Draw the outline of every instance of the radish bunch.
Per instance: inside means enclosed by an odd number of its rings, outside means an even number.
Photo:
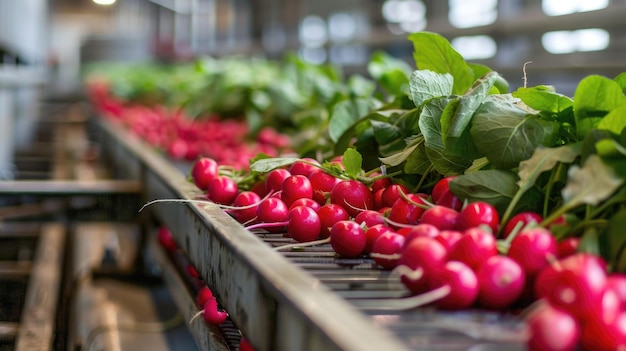
[[[493,206],[485,202],[462,203],[448,188],[450,178],[444,178],[435,185],[431,194],[412,193],[403,185],[382,177],[369,182],[337,176],[313,160],[300,160],[287,167],[273,169],[263,176],[253,190],[234,191],[217,171],[216,163],[200,159],[192,171],[193,179],[198,186],[217,182],[220,186],[206,186],[208,199],[223,205],[231,215],[252,230],[261,228],[293,238],[301,246],[308,244],[329,243],[335,252],[342,257],[371,257],[381,269],[393,270],[411,293],[417,295],[443,289],[448,292],[433,303],[441,309],[462,309],[474,307],[503,310],[531,305],[527,316],[530,348],[538,350],[571,350],[581,345],[590,350],[615,350],[619,346],[626,347],[626,275],[607,275],[607,268],[600,257],[577,252],[579,239],[571,238],[558,242],[549,230],[538,225],[542,220],[540,215],[530,212],[518,213],[507,223],[501,224],[498,213]],[[200,173],[201,165],[209,171]],[[547,332],[549,324],[555,328]]]

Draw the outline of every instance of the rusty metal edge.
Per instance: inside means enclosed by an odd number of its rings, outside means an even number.
[[[180,246],[229,311],[233,319],[258,351],[293,351],[293,345],[298,345],[298,350],[325,351],[336,350],[351,351],[408,350],[407,346],[395,338],[390,331],[379,327],[307,272],[293,265],[284,257],[272,249],[216,206],[192,204],[171,204],[154,204],[148,208],[171,230]],[[99,141],[108,156],[113,157],[115,163],[128,168],[132,178],[139,176],[144,188],[146,201],[165,198],[190,199],[200,191],[186,179],[184,175],[163,157],[119,126],[96,117],[93,121]],[[293,335],[282,333],[287,329],[300,331]]]

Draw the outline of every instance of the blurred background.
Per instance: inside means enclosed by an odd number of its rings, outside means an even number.
[[[296,52],[307,61],[333,63],[350,72],[362,72],[372,52],[382,50],[411,62],[412,46],[406,39],[408,33],[424,30],[440,33],[449,39],[467,60],[489,65],[507,78],[513,86],[522,84],[522,67],[527,61],[528,84],[553,84],[563,93],[569,94],[581,77],[592,73],[613,76],[626,69],[624,25],[626,0],[320,0],[0,0],[0,45],[5,65],[15,63],[43,68],[54,92],[70,91],[78,87],[81,64],[97,61],[127,61],[188,59],[204,55],[221,56],[237,54],[280,57],[287,52]]]

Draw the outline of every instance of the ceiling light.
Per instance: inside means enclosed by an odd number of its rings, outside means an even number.
[[[93,2],[99,5],[106,5],[106,6],[114,4],[117,1],[115,0],[93,0]]]

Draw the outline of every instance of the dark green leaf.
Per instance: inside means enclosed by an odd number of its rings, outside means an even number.
[[[517,175],[513,172],[505,170],[497,170],[486,170],[460,175],[450,182],[450,188],[453,193],[462,200],[466,199],[471,202],[476,201],[484,201],[490,203],[497,209],[499,213],[503,213],[518,189],[516,184],[518,180]]]
[[[457,94],[462,94],[474,83],[474,75],[470,67],[463,58],[452,46],[447,39],[438,34],[427,32],[419,32],[408,35],[408,39],[413,43],[414,48],[413,57],[419,70],[430,70],[439,73],[450,73],[454,79],[454,85],[452,93]]]
[[[357,97],[370,98],[374,94],[376,87],[374,82],[360,75],[355,74],[348,79],[347,84],[349,90],[352,96]]]
[[[595,128],[607,113],[625,102],[623,90],[621,86],[615,81],[605,77],[596,75],[592,75],[584,78],[577,86],[574,96],[574,111],[576,122],[576,128],[578,136],[582,139],[589,131]]]
[[[374,120],[370,120],[373,129],[377,144],[379,145],[379,152],[382,157],[385,157],[395,153],[405,148],[406,144],[403,138],[402,130],[398,127],[389,123]]]
[[[600,255],[601,253],[599,241],[599,237],[598,233],[596,229],[592,227],[587,229],[583,235],[579,244],[577,251],[582,252],[589,253],[595,255]]]
[[[407,160],[412,153],[418,148],[419,144],[414,142],[413,144],[409,145],[401,151],[388,156],[380,158],[381,162],[388,166],[395,166],[399,165]],[[422,143],[423,145],[423,138]]]
[[[545,111],[553,113],[558,113],[572,106],[573,104],[573,100],[567,96],[554,92],[553,88],[543,85],[529,88],[521,87],[511,94],[517,98],[521,99],[527,106],[539,111]]]
[[[423,139],[417,141],[416,147],[413,151],[408,157],[405,164],[404,168],[404,172],[408,174],[426,174],[430,170],[432,165],[426,153],[425,143],[424,145]]]
[[[415,105],[419,107],[426,101],[436,97],[439,97],[451,95],[453,87],[453,78],[451,74],[447,73],[438,73],[428,70],[416,70],[411,74],[410,83],[410,89],[412,98]]]
[[[529,158],[538,146],[552,146],[555,141],[559,127],[559,123],[544,120],[535,115],[530,114],[518,100],[509,95],[488,95],[474,115],[470,132],[474,143],[479,152],[486,156],[496,168],[509,169],[517,167],[520,162]]]
[[[404,137],[408,137],[416,135],[420,133],[419,126],[419,118],[421,111],[419,108],[414,108],[403,113],[398,120],[398,125]]]
[[[610,218],[604,235],[603,242],[606,243],[605,248],[606,257],[610,263],[614,263],[618,258],[618,256],[623,249],[623,247],[626,243],[626,226],[626,209],[621,209]]]
[[[337,142],[343,133],[351,127],[361,117],[366,115],[372,108],[371,101],[368,99],[361,99],[351,100],[347,99],[337,103],[332,110],[332,113],[330,117],[329,128],[329,136],[333,142]]]

